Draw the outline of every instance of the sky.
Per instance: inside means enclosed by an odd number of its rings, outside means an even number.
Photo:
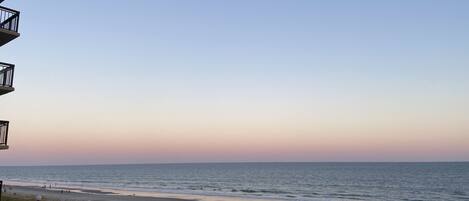
[[[14,85],[17,91],[0,97],[0,118],[10,120],[9,150],[0,152],[0,165],[102,164],[137,163],[306,161],[469,161],[469,20],[469,1],[405,1],[302,1],[260,0],[214,1],[164,0],[110,1],[6,0],[2,5],[21,11],[19,38],[0,48],[0,61],[16,64]]]

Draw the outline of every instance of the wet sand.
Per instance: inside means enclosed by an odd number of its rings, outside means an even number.
[[[6,193],[1,193],[4,195],[10,197],[26,199],[26,200],[34,198],[37,195],[42,195],[43,199],[41,200],[50,201],[194,201],[189,199],[169,198],[164,198],[148,197],[128,195],[121,195],[110,192],[107,192],[95,190],[82,190],[82,192],[75,192],[76,189],[51,189],[38,187],[26,186],[4,186],[4,189],[6,189]]]

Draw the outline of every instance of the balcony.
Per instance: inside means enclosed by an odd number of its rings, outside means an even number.
[[[8,149],[7,141],[8,139],[8,134],[9,122],[7,121],[1,121],[0,119],[0,150],[4,149]]]
[[[16,38],[20,35],[18,32],[18,28],[20,12],[15,10],[10,9],[2,6],[0,6],[0,46],[4,45],[10,41]]]
[[[13,83],[14,71],[14,65],[12,64],[4,63],[0,62],[0,95],[1,95],[14,91]]]

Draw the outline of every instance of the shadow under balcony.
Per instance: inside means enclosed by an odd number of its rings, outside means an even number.
[[[1,95],[14,91],[13,83],[14,71],[14,65],[12,64],[4,63],[0,62],[0,95]]]
[[[4,121],[0,120],[0,150],[4,149],[8,149],[8,143],[7,145],[8,135],[9,123],[8,121]]]
[[[0,46],[4,45],[10,41],[16,38],[20,35],[18,32],[19,17],[20,13],[21,12],[1,6],[0,7]]]

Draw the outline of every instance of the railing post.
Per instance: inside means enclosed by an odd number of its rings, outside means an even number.
[[[15,29],[17,33],[19,29],[19,20],[20,16],[18,13],[16,20],[15,25],[16,23],[16,25]]]
[[[9,122],[7,122],[6,125],[6,132],[5,141],[5,145],[8,145],[8,140],[9,126]]]
[[[10,86],[11,88],[13,86],[14,74],[14,72],[15,68],[13,67],[11,71]]]
[[[2,85],[3,86],[5,86],[6,85],[7,73],[5,72],[3,72]]]

